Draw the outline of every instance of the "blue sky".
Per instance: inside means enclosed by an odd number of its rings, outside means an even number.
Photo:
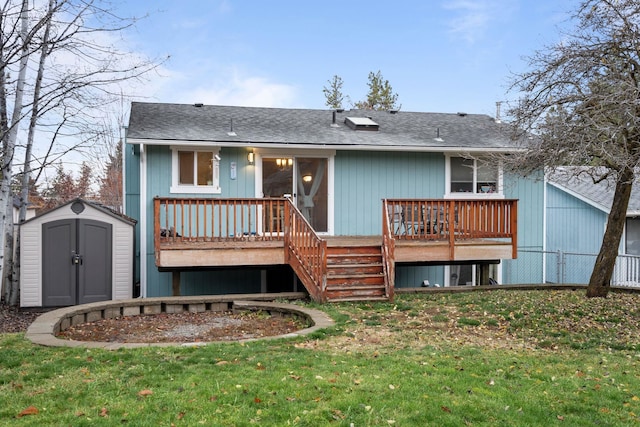
[[[123,15],[150,15],[127,34],[127,40],[135,50],[151,57],[170,55],[169,59],[138,93],[145,101],[299,108],[326,108],[322,89],[335,74],[344,80],[343,93],[356,102],[366,97],[368,72],[380,70],[396,92],[402,109],[407,111],[484,113],[494,115],[496,101],[513,100],[515,95],[506,93],[510,74],[525,69],[523,57],[548,44],[559,41],[558,26],[564,25],[576,0],[434,0],[398,1],[232,0],[154,0],[125,2],[119,11]]]

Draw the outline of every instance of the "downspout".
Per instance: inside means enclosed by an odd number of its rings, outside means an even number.
[[[126,173],[125,175],[126,167],[126,158],[127,156],[125,151],[127,146],[126,144],[128,127],[123,125],[123,136],[121,139],[121,150],[122,156],[121,160],[122,164],[121,163],[122,173],[121,171],[122,179],[122,185],[121,189],[122,199],[122,213],[126,215],[127,211],[126,198]]]
[[[543,182],[543,231],[542,229],[543,235],[543,243],[542,252],[543,250],[542,263],[543,273],[542,278],[542,282],[546,284],[547,258],[545,253],[547,250],[547,209],[548,197],[547,193],[548,179],[547,175],[545,172]]]
[[[140,295],[143,299],[147,297],[147,249],[148,245],[147,214],[147,208],[148,204],[147,195],[147,180],[146,151],[144,144],[140,144],[140,255]]]

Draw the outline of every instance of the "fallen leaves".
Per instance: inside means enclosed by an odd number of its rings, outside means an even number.
[[[148,396],[153,395],[153,391],[148,389],[144,389],[138,392],[138,396],[143,397],[144,397]]]
[[[207,311],[196,313],[191,312],[175,313],[147,314],[131,316],[123,316],[74,325],[60,333],[60,337],[81,341],[120,342],[180,342],[190,343],[195,342],[230,341],[288,334],[306,327],[304,322],[292,317],[280,316],[272,316],[261,311],[240,313]]]
[[[295,344],[299,348],[338,350],[347,354],[361,352],[375,358],[399,348],[421,348],[427,343],[435,347],[457,343],[462,346],[475,346],[491,349],[514,349],[533,350],[537,348],[554,351],[576,346],[629,349],[640,349],[640,343],[636,331],[640,329],[640,294],[611,293],[608,298],[586,298],[582,293],[539,290],[511,292],[498,291],[487,294],[480,303],[474,293],[449,295],[444,294],[427,298],[408,298],[402,301],[403,309],[377,310],[374,316],[368,309],[357,312],[344,310],[352,319],[345,334],[333,336],[321,341],[316,340]]]
[[[26,416],[32,415],[36,415],[40,412],[39,411],[35,406],[29,406],[20,412],[17,416],[17,418],[20,418]]]

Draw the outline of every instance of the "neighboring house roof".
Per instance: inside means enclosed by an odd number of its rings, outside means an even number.
[[[458,114],[354,110],[334,111],[328,110],[266,108],[133,102],[127,134],[127,142],[135,144],[213,144],[224,146],[270,147],[277,146],[335,149],[359,149],[378,150],[411,149],[417,151],[513,151],[517,145],[510,140],[508,125],[502,124],[487,115],[456,113]],[[353,129],[363,118],[369,118],[379,126],[367,126],[366,130]],[[347,117],[357,120],[345,124]]]
[[[608,214],[612,205],[615,188],[615,182],[608,180],[594,183],[589,172],[594,170],[592,167],[562,167],[547,175],[547,179],[550,184],[595,207]],[[627,216],[636,216],[640,215],[640,180],[636,180],[633,187],[627,211]]]
[[[20,196],[16,195],[13,195],[13,207],[16,209],[20,209],[21,205],[21,200]],[[27,205],[27,209],[35,209],[36,207],[30,202],[28,202]]]

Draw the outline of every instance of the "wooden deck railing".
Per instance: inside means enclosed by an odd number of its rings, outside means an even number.
[[[299,210],[286,198],[206,198],[165,198],[155,197],[154,202],[154,241],[157,258],[161,244],[209,242],[260,241],[278,240],[284,241],[285,251],[285,261],[290,264],[307,287],[317,301],[323,300],[323,292],[326,287],[327,243],[318,236]]]
[[[385,284],[385,291],[389,300],[393,300],[394,293],[395,271],[395,241],[393,235],[393,231],[388,213],[389,211],[389,206],[387,200],[383,200],[382,231],[382,245],[383,269]]]
[[[224,199],[210,198],[158,198],[154,198],[154,232],[156,247],[161,243],[190,242],[205,242],[227,240],[283,240],[286,198],[253,199],[249,198],[228,198]]]
[[[509,199],[452,199],[448,200],[438,199],[388,199],[386,213],[393,230],[394,239],[448,240],[452,249],[456,241],[466,239],[503,239],[512,241],[513,257],[517,257],[517,200]]]
[[[288,198],[285,204],[285,260],[305,283],[307,290],[311,293],[314,300],[323,302],[327,299],[325,295],[327,268],[327,241],[320,238],[302,214]]]
[[[157,258],[163,245],[205,242],[266,241],[274,240],[283,241],[285,262],[291,266],[316,301],[324,301],[327,279],[327,241],[320,238],[291,200],[284,198],[158,198],[154,198],[154,243]],[[421,240],[442,240],[448,242],[451,260],[455,259],[455,247],[461,240],[480,239],[505,241],[511,243],[513,259],[517,257],[517,201],[509,199],[385,199],[383,203],[382,241],[383,265],[387,295],[393,299],[395,268],[396,240],[416,239]]]

